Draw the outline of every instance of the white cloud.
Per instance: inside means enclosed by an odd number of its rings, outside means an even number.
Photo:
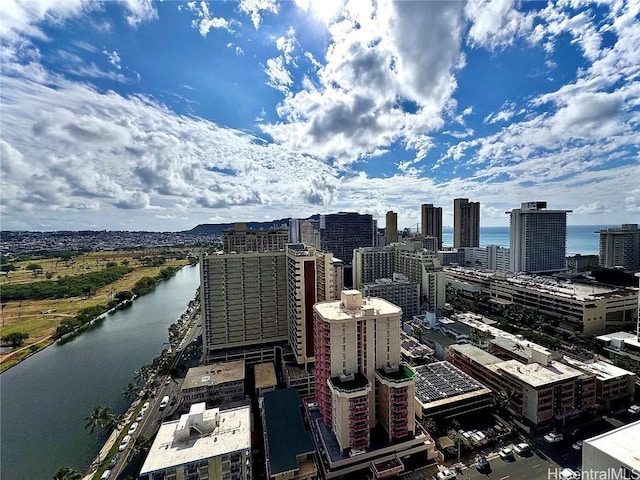
[[[289,91],[289,88],[293,82],[291,75],[286,68],[282,57],[275,57],[267,60],[267,68],[264,70],[268,77],[268,85],[269,85],[285,93]]]
[[[200,34],[204,37],[206,37],[211,29],[224,29],[228,31],[233,31],[231,27],[233,22],[221,17],[214,17],[210,12],[208,3],[204,0],[198,2],[192,1],[187,4],[189,10],[193,12],[198,18],[192,21],[192,27],[197,28]]]
[[[250,15],[253,25],[257,31],[261,25],[263,12],[270,12],[276,14],[278,13],[278,6],[276,0],[240,0],[238,7],[241,12]]]
[[[598,215],[608,213],[613,211],[613,208],[611,206],[607,205],[600,201],[595,201],[595,202],[585,205],[578,206],[574,211],[579,214],[584,215]]]
[[[111,52],[110,52],[105,49],[104,49],[102,53],[108,57],[109,63],[119,70],[121,69],[121,59],[117,51],[115,50]]]
[[[519,12],[515,9],[515,0],[471,0],[466,4],[465,11],[466,17],[472,22],[467,41],[473,46],[477,47],[481,46],[493,50],[511,45],[516,38],[524,36],[532,29],[535,13],[526,14]]]
[[[352,1],[346,3],[337,21],[329,25],[330,41],[325,55],[326,63],[318,68],[314,78],[304,78],[302,89],[286,97],[276,110],[282,122],[262,126],[275,140],[289,147],[325,157],[335,157],[339,163],[349,163],[361,158],[366,158],[400,138],[408,148],[417,149],[417,157],[424,157],[434,143],[427,133],[443,126],[442,111],[450,107],[456,84],[454,72],[461,63],[462,4],[458,2],[399,2],[376,5],[365,1]],[[414,108],[404,108],[411,103]]]

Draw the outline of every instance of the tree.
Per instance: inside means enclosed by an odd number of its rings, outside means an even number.
[[[71,467],[66,466],[58,469],[54,475],[52,480],[80,480],[84,477],[80,473]]]
[[[141,386],[140,388],[137,384],[131,382],[123,389],[122,396],[124,400],[137,396],[141,390]]]
[[[101,434],[117,425],[117,417],[109,407],[101,405],[97,405],[88,416],[85,417],[85,427],[89,432],[90,435],[95,433],[98,438]]]
[[[141,434],[135,440],[132,452],[134,456],[140,454],[146,455],[149,451],[151,447],[152,443],[150,438],[146,436]]]
[[[23,345],[24,341],[29,337],[29,334],[24,332],[13,332],[2,337],[2,342],[10,344],[11,346],[15,348]]]

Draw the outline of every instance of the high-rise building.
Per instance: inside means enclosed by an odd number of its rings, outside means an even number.
[[[467,247],[479,247],[480,243],[480,237],[479,233],[480,229],[480,202],[469,202],[467,198],[458,198],[454,200],[454,233],[453,243],[454,248]]]
[[[288,244],[287,249],[287,280],[288,288],[287,292],[289,332],[289,343],[293,351],[297,363],[301,365],[314,361],[313,316],[313,305],[321,301],[338,299],[342,288],[343,267],[341,261],[334,258],[332,254],[319,251],[312,247],[301,244]]]
[[[434,312],[444,309],[445,303],[445,276],[442,270],[440,262],[435,255],[424,250],[420,241],[416,241],[375,248],[360,248],[354,251],[353,278],[353,287],[359,289],[363,289],[365,284],[374,282],[378,279],[393,277],[393,273],[399,273],[407,277],[411,283],[419,284],[422,309]]]
[[[316,397],[321,414],[335,436],[341,450],[350,449],[356,451],[370,447],[371,430],[378,425],[383,428],[389,441],[412,437],[415,431],[414,408],[415,373],[407,366],[401,363],[400,344],[401,311],[399,307],[379,298],[363,299],[362,293],[356,290],[344,290],[341,295],[341,301],[321,302],[314,306],[314,320],[316,351]]]
[[[397,218],[397,213],[389,210],[386,214],[385,239],[385,246],[398,241]]]
[[[600,236],[599,249],[599,258],[600,266],[607,268],[622,268],[626,270],[635,271],[640,270],[640,229],[638,229],[638,224],[624,224],[620,227],[617,227],[604,229],[597,232]]]
[[[246,223],[235,223],[233,228],[223,232],[223,253],[244,253],[251,252],[256,253],[280,251],[284,249],[285,245],[288,241],[289,233],[287,228],[282,228],[266,230],[247,230]]]
[[[321,215],[320,220],[320,246],[323,251],[329,252],[333,252],[335,257],[340,259],[347,265],[351,265],[353,253],[354,249],[365,246],[373,246],[375,235],[374,222],[371,215],[348,212],[341,212],[336,214]]]
[[[312,246],[316,248],[320,248],[320,243],[319,222],[317,221],[305,220],[301,226],[301,237],[300,242],[306,245]]]
[[[392,278],[384,278],[378,279],[373,283],[365,284],[363,290],[364,297],[377,297],[382,298],[400,307],[402,311],[402,320],[407,321],[420,314],[420,285],[410,282],[406,276],[398,273],[394,273]]]
[[[233,359],[246,358],[248,363],[252,362],[244,356],[230,357],[222,352],[237,349],[245,353],[248,347],[259,349],[267,348],[270,343],[288,341],[287,284],[286,254],[284,250],[278,252],[207,255],[201,255],[201,307],[203,319],[203,355],[206,363]],[[273,359],[261,357],[259,363]]]
[[[443,229],[442,224],[442,207],[436,207],[432,204],[421,204],[421,219],[422,235],[426,237],[427,236],[436,237],[438,240],[438,250],[442,248]]]
[[[541,273],[566,270],[566,239],[567,235],[566,222],[566,214],[572,210],[547,210],[547,202],[526,202],[521,204],[521,208],[512,210],[505,213],[510,214],[510,268],[512,272]]]

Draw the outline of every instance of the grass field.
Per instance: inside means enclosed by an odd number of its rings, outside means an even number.
[[[94,252],[75,257],[68,261],[57,259],[34,260],[16,263],[19,269],[0,279],[0,293],[2,286],[10,284],[34,282],[46,280],[46,272],[51,272],[50,280],[55,280],[60,276],[73,276],[103,269],[110,261],[121,265],[123,261],[135,270],[120,279],[97,290],[96,294],[89,297],[73,297],[61,299],[12,301],[2,302],[0,337],[15,332],[29,333],[29,337],[23,345],[27,347],[36,343],[41,347],[51,343],[50,338],[63,318],[74,317],[80,309],[100,304],[107,304],[117,292],[131,289],[139,279],[145,276],[155,277],[161,269],[170,266],[185,266],[188,262],[184,259],[174,260],[165,255],[166,263],[158,267],[144,267],[141,258],[160,256],[158,251],[136,251]],[[0,371],[4,370],[29,354],[30,350],[26,348],[16,354],[6,351],[0,355]],[[25,267],[33,262],[42,267],[42,272],[36,275]]]

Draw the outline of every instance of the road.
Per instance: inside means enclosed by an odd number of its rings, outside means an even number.
[[[534,451],[534,453],[524,457],[515,454],[514,459],[510,461],[506,461],[498,456],[489,456],[490,469],[480,472],[473,466],[462,470],[462,474],[458,474],[457,478],[474,479],[482,479],[505,480],[509,479],[544,480],[556,478],[554,474],[557,470],[558,474],[562,469],[559,465],[551,460],[543,453],[539,451]]]

